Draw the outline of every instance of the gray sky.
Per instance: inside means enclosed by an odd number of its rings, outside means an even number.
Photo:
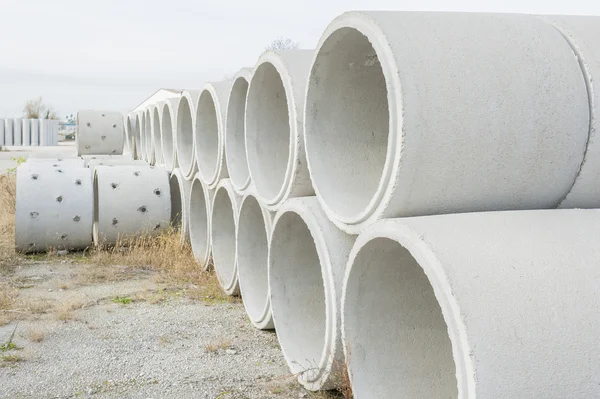
[[[220,80],[245,66],[252,66],[267,44],[277,37],[288,37],[299,42],[302,48],[314,48],[323,30],[332,19],[345,11],[367,9],[402,10],[477,11],[600,15],[600,0],[516,0],[494,1],[457,0],[453,1],[435,0],[422,1],[376,0],[365,1],[353,0],[249,0],[243,1],[223,0],[0,0],[0,117],[20,116],[26,100],[40,96],[57,110],[61,117],[84,108],[130,110],[159,88],[199,88],[205,81]]]

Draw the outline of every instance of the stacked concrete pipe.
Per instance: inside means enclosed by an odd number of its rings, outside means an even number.
[[[192,181],[185,178],[178,167],[171,173],[170,180],[171,212],[171,225],[180,232],[182,243],[190,241],[189,224],[189,199]]]
[[[13,134],[13,120],[9,118],[5,119],[4,120],[4,145],[9,146],[10,146],[14,145]]]
[[[155,160],[155,164],[162,165],[163,163],[161,131],[162,126],[161,119],[162,111],[164,102],[160,102],[151,107],[152,119],[152,139],[154,150]]]
[[[251,190],[244,195],[240,205],[237,224],[236,252],[240,291],[245,309],[252,324],[259,329],[274,329],[270,300],[268,278],[268,248],[271,235],[273,214],[262,205]]]
[[[77,128],[76,139],[77,155],[107,154],[116,155],[121,155],[123,151],[124,139],[124,135],[123,118],[119,112],[114,112],[90,110],[80,110],[77,115]],[[42,127],[47,126],[42,119],[41,123],[40,136],[41,143],[48,141],[48,137],[44,133]]]
[[[136,125],[137,119],[134,114],[135,113],[131,112],[127,114],[126,121],[126,130],[128,133],[130,152],[133,159],[137,159],[138,157],[137,151],[138,151],[137,147],[138,145],[137,141],[138,141],[136,134]]]
[[[246,149],[249,172],[257,194],[261,201],[274,210],[287,199],[293,197],[315,195],[306,164],[302,134],[303,124],[304,91],[313,54],[312,50],[284,50],[275,52],[269,50],[260,56],[249,86],[245,113],[245,129]]]
[[[39,146],[40,144],[40,120],[38,119],[31,119],[31,128],[30,132],[31,136],[31,146]]]
[[[149,164],[154,165],[155,161],[155,151],[153,139],[153,124],[152,105],[150,105],[144,109],[144,149],[145,159]]]
[[[162,111],[161,126],[161,142],[164,165],[167,171],[171,172],[178,167],[178,162],[175,139],[176,126],[179,102],[180,102],[179,98],[175,98],[173,99],[167,99]]]
[[[317,196],[329,217],[346,232],[356,233],[379,218],[472,211],[549,208],[556,207],[569,192],[582,163],[589,131],[588,95],[583,74],[571,47],[557,29],[535,17],[526,15],[497,14],[396,12],[349,12],[335,19],[325,31],[317,47],[306,92],[305,133],[307,160]]]
[[[232,85],[232,81],[222,81],[206,83],[201,92],[197,103],[195,121],[195,134],[194,138],[195,146],[195,156],[197,164],[197,168],[203,180],[211,190],[217,187],[220,181],[228,176],[224,147],[225,114],[227,109],[227,101]]]
[[[46,146],[50,145],[49,140],[49,133],[50,127],[49,120],[47,119],[40,119],[39,122],[39,145],[42,146]],[[77,137],[80,135],[78,134],[75,136]],[[77,155],[82,155],[78,153]]]
[[[350,256],[344,284],[343,311],[343,338],[354,395],[357,399],[399,397],[422,398],[594,398],[600,396],[599,376],[600,357],[590,354],[590,348],[595,347],[600,330],[600,293],[598,289],[600,256],[597,245],[600,239],[600,210],[551,210],[477,213],[385,220],[372,226],[359,236]]]
[[[22,145],[25,146],[30,146],[31,144],[31,120],[26,118],[25,117],[22,121]]]
[[[89,246],[91,242],[93,199],[93,190],[91,173],[89,169],[72,165],[68,167],[54,166],[53,160],[47,160],[36,162],[28,161],[17,168],[16,192],[15,239],[16,250],[20,252],[34,252],[45,251],[49,249],[83,249]]]
[[[137,155],[139,159],[146,160],[144,148],[145,144],[144,136],[145,128],[145,120],[143,111],[136,111],[135,114],[136,124],[135,122],[136,128],[135,132],[136,140],[136,147]]]
[[[209,190],[207,186],[202,180],[198,172],[196,173],[191,184],[189,199],[189,229],[190,241],[194,257],[196,261],[205,271],[209,269],[210,265],[211,251],[211,209],[213,202],[214,194],[214,190]]]
[[[0,119],[0,145],[5,145],[5,123],[4,119]]]
[[[93,238],[96,245],[112,245],[123,239],[131,239],[141,235],[155,235],[167,229],[170,225],[171,205],[169,182],[169,176],[164,168],[140,165],[120,165],[115,167],[109,166],[96,166],[94,176],[94,213]]]
[[[21,118],[15,118],[13,121],[13,145],[17,146],[21,146],[23,145],[22,132],[23,119]]]
[[[197,170],[194,150],[195,144],[195,140],[194,136],[196,116],[196,108],[200,93],[198,90],[185,90],[182,94],[182,96],[178,98],[179,102],[177,109],[175,136],[175,150],[177,154],[178,165],[182,173],[188,178],[192,178]]]

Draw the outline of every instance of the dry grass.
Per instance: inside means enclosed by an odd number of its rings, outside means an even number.
[[[14,221],[15,213],[16,191],[16,178],[14,174],[7,174],[5,175],[0,175],[0,265],[0,272],[5,273],[11,270],[13,266],[18,263],[19,258],[14,249],[14,231],[15,225]]]
[[[0,282],[0,311],[12,310],[19,294],[18,290],[13,287],[13,286],[6,282]]]
[[[55,309],[56,319],[63,321],[75,320],[77,319],[73,311],[81,309],[85,306],[85,302],[82,299],[78,298],[71,298],[64,301],[59,304]]]
[[[220,339],[216,341],[206,345],[205,350],[210,353],[214,353],[220,349],[225,350],[231,347],[231,339]]]
[[[46,333],[42,330],[38,328],[32,328],[27,331],[26,336],[27,339],[32,342],[37,342],[37,343],[41,342],[45,339]]]

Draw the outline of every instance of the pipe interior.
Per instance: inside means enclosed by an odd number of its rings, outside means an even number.
[[[344,310],[345,341],[353,390],[356,397],[449,398],[458,398],[456,375],[451,343],[445,321],[431,285],[423,270],[407,249],[397,242],[387,238],[376,238],[364,245],[356,256],[347,286]]]
[[[219,138],[217,114],[216,107],[213,98],[208,90],[204,90],[201,94],[198,106],[196,124],[196,134],[197,148],[196,148],[199,170],[205,180],[212,181],[212,177],[215,176],[218,166]]]
[[[326,307],[324,287],[320,262],[314,240],[308,227],[297,213],[287,212],[281,215],[274,229],[271,241],[269,286],[271,290],[271,306],[279,343],[286,356],[288,365],[294,374],[319,368],[321,356],[325,346],[326,326]]]
[[[93,205],[93,218],[92,227],[93,241],[98,244],[99,240],[98,230],[99,216],[99,199],[98,180],[98,176],[94,171],[93,184],[93,194],[94,198]]]
[[[275,198],[283,186],[290,156],[290,123],[288,111],[288,102],[282,80],[276,68],[271,63],[263,63],[256,70],[248,94],[246,114],[246,144],[249,168],[252,172],[252,177],[256,188],[261,195],[268,198]]]
[[[234,212],[231,200],[226,189],[220,188],[215,194],[213,205],[211,225],[212,233],[212,242],[213,260],[216,273],[222,285],[227,286],[234,281],[235,275],[235,229]]]
[[[178,232],[181,228],[182,222],[182,193],[179,180],[176,174],[172,174],[170,178],[170,187],[171,209],[171,224]]]
[[[164,163],[170,167],[173,162],[173,139],[172,135],[173,133],[172,128],[171,113],[166,105],[163,109],[163,113],[161,130],[161,134],[162,152]]]
[[[145,135],[145,149],[147,160],[150,161],[152,145],[151,121],[150,109],[147,109],[144,114],[145,116],[145,123],[144,127]]]
[[[228,104],[226,125],[227,137],[227,152],[229,156],[227,159],[230,177],[239,186],[243,185],[249,178],[248,163],[246,153],[244,119],[246,107],[246,101],[249,85],[246,79],[242,77],[238,77],[233,84]]]
[[[184,173],[188,173],[187,170],[191,168],[193,157],[193,127],[191,110],[192,106],[186,97],[181,97],[177,115],[177,152],[181,168]]]
[[[248,196],[244,201],[240,212],[238,226],[238,268],[240,289],[247,312],[252,320],[260,320],[267,305],[268,287],[268,242],[266,226],[261,207],[257,200],[252,196]]]
[[[207,200],[201,182],[194,178],[190,191],[190,201],[189,220],[190,240],[195,258],[200,261],[208,261],[207,256],[209,249],[208,214]],[[207,265],[200,265],[204,267]]]
[[[153,116],[154,120],[154,124],[155,130],[153,140],[155,147],[155,151],[156,161],[158,164],[161,160],[162,156],[161,133],[161,126],[159,114],[158,107],[154,107]]]
[[[342,28],[334,33],[326,40],[318,53],[310,75],[306,106],[306,137],[307,155],[311,168],[312,179],[325,203],[341,217],[352,217],[364,210],[374,196],[382,178],[387,151],[389,128],[389,115],[386,82],[377,54],[366,36],[352,28]]]

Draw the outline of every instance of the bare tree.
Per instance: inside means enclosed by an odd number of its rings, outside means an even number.
[[[299,43],[294,41],[289,38],[285,38],[279,37],[274,40],[267,46],[266,45],[265,50],[289,50],[296,49],[299,47]]]
[[[25,118],[32,119],[37,119],[41,118],[46,119],[58,119],[58,116],[51,106],[44,104],[42,96],[37,98],[27,101],[23,110]]]

